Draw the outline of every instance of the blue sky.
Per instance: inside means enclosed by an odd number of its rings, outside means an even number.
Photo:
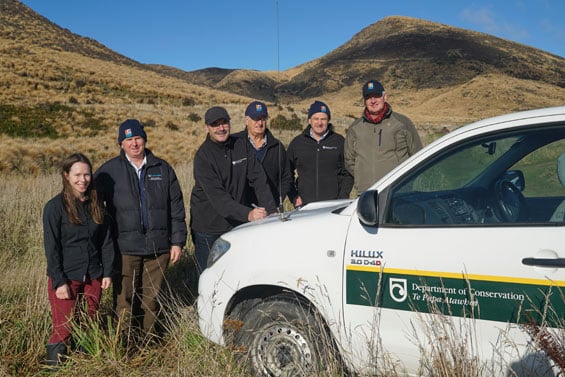
[[[494,1],[428,0],[369,1],[361,0],[177,0],[22,0],[24,4],[51,21],[79,35],[92,38],[119,53],[142,63],[164,64],[188,71],[211,67],[254,69],[263,71],[288,69],[320,57],[342,45],[364,28],[388,16],[398,15],[418,18],[490,34],[537,48],[565,57],[565,0],[498,0]]]

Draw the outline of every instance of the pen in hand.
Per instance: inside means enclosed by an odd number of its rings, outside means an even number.
[[[250,205],[254,208],[249,212],[248,219],[250,221],[252,221],[262,219],[266,217],[267,213],[265,209],[261,207],[254,203]]]

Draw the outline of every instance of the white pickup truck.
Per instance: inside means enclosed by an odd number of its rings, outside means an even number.
[[[202,335],[219,344],[232,345],[247,353],[254,373],[266,376],[313,374],[326,367],[329,355],[353,373],[388,375],[399,374],[420,375],[437,359],[461,357],[478,369],[476,375],[551,376],[565,368],[563,324],[565,307],[565,199],[565,106],[517,113],[480,121],[458,129],[433,142],[389,173],[356,199],[312,203],[300,209],[240,226],[221,236],[213,246],[207,268],[200,277],[198,303],[199,323]]]

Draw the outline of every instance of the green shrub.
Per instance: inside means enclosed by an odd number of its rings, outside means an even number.
[[[179,130],[179,126],[174,123],[170,121],[168,121],[165,126],[169,129],[174,131],[178,131]]]
[[[193,112],[189,114],[188,117],[189,120],[196,123],[197,122],[201,121],[202,118],[197,114]]]
[[[9,136],[16,137],[41,137],[56,138],[59,136],[52,124],[52,119],[60,116],[64,113],[71,113],[73,110],[69,107],[58,104],[42,104],[36,107],[31,107],[8,105],[4,105],[0,104],[0,132]]]
[[[193,99],[195,98],[187,97],[182,100],[182,105],[185,106],[194,106],[196,103],[197,102]]]
[[[300,130],[303,128],[301,120],[299,119],[297,115],[293,113],[291,119],[287,119],[283,114],[279,114],[271,120],[270,125],[271,129],[292,130]]]

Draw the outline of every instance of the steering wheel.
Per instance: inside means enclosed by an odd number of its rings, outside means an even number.
[[[525,200],[520,190],[509,180],[501,180],[496,183],[495,187],[496,203],[501,217],[504,222],[516,222],[522,213],[523,216],[526,209]]]

